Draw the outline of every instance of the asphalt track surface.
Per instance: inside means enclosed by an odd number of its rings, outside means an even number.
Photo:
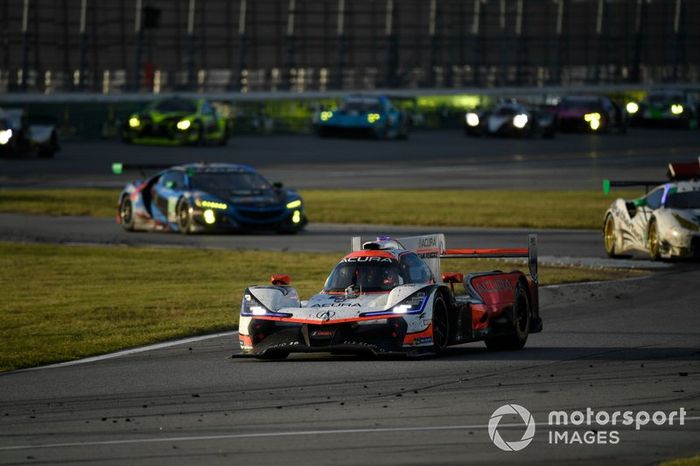
[[[700,315],[698,311],[700,271],[696,264],[679,264],[649,278],[610,283],[543,288],[541,299],[545,331],[532,336],[523,351],[491,353],[478,343],[451,348],[444,357],[413,360],[365,359],[299,355],[281,363],[229,358],[238,350],[235,336],[225,336],[83,364],[0,375],[0,464],[441,464],[653,464],[666,458],[697,454],[700,435]],[[272,178],[302,187],[345,186],[515,187],[598,188],[601,177],[659,178],[668,160],[693,160],[700,152],[699,132],[632,131],[627,135],[562,135],[553,141],[470,140],[455,132],[416,133],[410,142],[319,140],[306,136],[240,137],[225,148],[141,148],[106,142],[66,144],[55,160],[0,159],[0,186],[113,186],[123,181],[104,174],[112,160],[154,162],[213,159],[252,162]],[[0,239],[31,241],[113,243],[296,250],[347,250],[349,234],[374,235],[373,227],[314,226],[298,236],[261,235],[201,236],[126,234],[110,219],[56,218],[48,226],[46,217],[0,215]],[[548,412],[552,410],[580,410],[687,411],[686,425],[632,427],[596,425],[553,429],[560,432],[619,431],[619,444],[549,444]],[[520,452],[502,452],[492,444],[486,427],[494,409],[513,402],[531,411],[537,426],[533,443]],[[541,253],[556,255],[601,256],[599,232],[540,232]],[[446,238],[476,246],[519,246],[526,231],[445,229]],[[505,416],[498,428],[505,441],[519,440],[525,430],[521,419]],[[395,233],[419,231],[396,228]]]
[[[258,167],[271,181],[282,180],[286,185],[302,188],[399,188],[446,188],[599,189],[603,178],[664,180],[667,163],[674,161],[695,161],[700,154],[700,131],[631,128],[627,134],[559,134],[554,140],[532,139],[468,138],[460,130],[416,131],[408,141],[378,141],[367,139],[318,138],[308,135],[236,136],[224,147],[164,147],[127,145],[117,141],[67,142],[53,160],[42,160],[31,157],[0,157],[0,186],[122,186],[130,176],[111,176],[111,162],[170,164],[201,161],[245,163]]]

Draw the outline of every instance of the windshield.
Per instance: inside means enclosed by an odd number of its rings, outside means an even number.
[[[257,173],[243,172],[199,172],[190,177],[192,189],[210,192],[218,192],[225,191],[231,195],[249,195],[260,194],[264,191],[268,191],[272,189],[270,183],[264,178]]]
[[[326,281],[324,288],[324,292],[340,292],[344,291],[350,287],[353,290],[362,292],[381,291],[389,291],[403,282],[400,276],[397,262],[387,258],[372,257],[368,258],[350,258],[356,260],[360,259],[364,260],[369,259],[373,262],[345,262],[345,260],[336,266]]]
[[[689,192],[678,192],[669,194],[666,204],[666,208],[681,209],[700,209],[700,191],[693,191]]]
[[[155,103],[152,108],[158,112],[167,113],[173,112],[196,113],[196,104],[191,101],[183,99],[166,99]]]
[[[381,107],[378,101],[345,101],[341,107],[341,111],[349,112],[353,111],[361,113],[377,113],[381,112]]]

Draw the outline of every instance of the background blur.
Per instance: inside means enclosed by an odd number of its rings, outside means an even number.
[[[102,93],[188,91],[311,91],[392,88],[408,89],[637,83],[698,82],[700,64],[700,2],[685,0],[204,0],[3,0],[0,4],[0,92],[24,91],[46,93],[82,90]]]

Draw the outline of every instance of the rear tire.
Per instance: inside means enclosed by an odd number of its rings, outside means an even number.
[[[134,231],[134,222],[133,206],[132,202],[128,196],[124,196],[120,204],[119,212],[122,228],[127,231]]]
[[[504,335],[486,339],[485,342],[487,348],[494,351],[513,350],[518,350],[524,347],[530,331],[530,326],[532,319],[532,313],[527,293],[521,282],[516,287],[514,307],[512,311],[513,315],[513,330],[511,334]]]
[[[192,216],[191,216],[189,203],[183,198],[178,202],[176,211],[178,220],[177,220],[179,229],[182,234],[187,234],[191,233],[192,227]]]

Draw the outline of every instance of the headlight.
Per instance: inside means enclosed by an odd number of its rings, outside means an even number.
[[[3,145],[7,144],[12,137],[13,133],[12,129],[7,129],[5,130],[1,130],[0,133],[0,145]]]
[[[467,125],[474,127],[478,126],[480,121],[479,117],[476,113],[470,112],[471,113],[467,113],[465,117]]]
[[[517,128],[521,129],[523,128],[527,125],[528,121],[528,116],[525,114],[519,114],[514,117],[513,121],[513,125]]]
[[[676,214],[673,214],[674,219],[676,220],[680,227],[681,227],[687,230],[694,231],[700,231],[700,226],[689,220]]]
[[[368,122],[372,124],[380,120],[381,118],[380,114],[376,113],[371,113],[367,115],[367,118]]]
[[[295,210],[292,217],[292,223],[297,224],[301,222],[301,213],[299,210]]]
[[[211,209],[205,209],[203,213],[203,218],[205,222],[206,223],[210,225],[215,223],[216,221],[216,216],[213,210]]]
[[[176,125],[177,129],[184,131],[190,128],[191,126],[191,122],[188,120],[180,120]]]
[[[424,291],[420,291],[415,293],[392,308],[392,312],[399,314],[417,313],[422,311],[425,303],[427,299],[427,295]]]
[[[141,124],[140,119],[137,117],[131,117],[128,121],[129,126],[132,128],[136,128],[140,126]]]
[[[635,102],[628,102],[626,105],[626,110],[629,114],[633,114],[637,113],[639,109],[639,105]]]
[[[292,314],[276,312],[269,309],[260,302],[247,290],[244,294],[241,306],[241,315],[246,316],[261,316],[268,315],[282,317],[290,317]]]
[[[327,121],[331,119],[333,115],[333,112],[331,111],[323,111],[320,113],[320,117],[321,121]]]
[[[683,105],[681,104],[673,104],[671,107],[671,112],[675,115],[679,115],[683,113],[684,109]]]
[[[195,202],[196,205],[205,208],[212,209],[225,210],[229,207],[226,203],[213,201],[196,199]]]
[[[601,117],[600,113],[596,112],[594,113],[589,113],[584,115],[584,120],[589,123],[591,129],[595,131],[596,130],[600,128],[600,123]]]
[[[302,201],[299,199],[297,199],[286,204],[286,206],[288,209],[292,209],[300,207],[302,205]]]

